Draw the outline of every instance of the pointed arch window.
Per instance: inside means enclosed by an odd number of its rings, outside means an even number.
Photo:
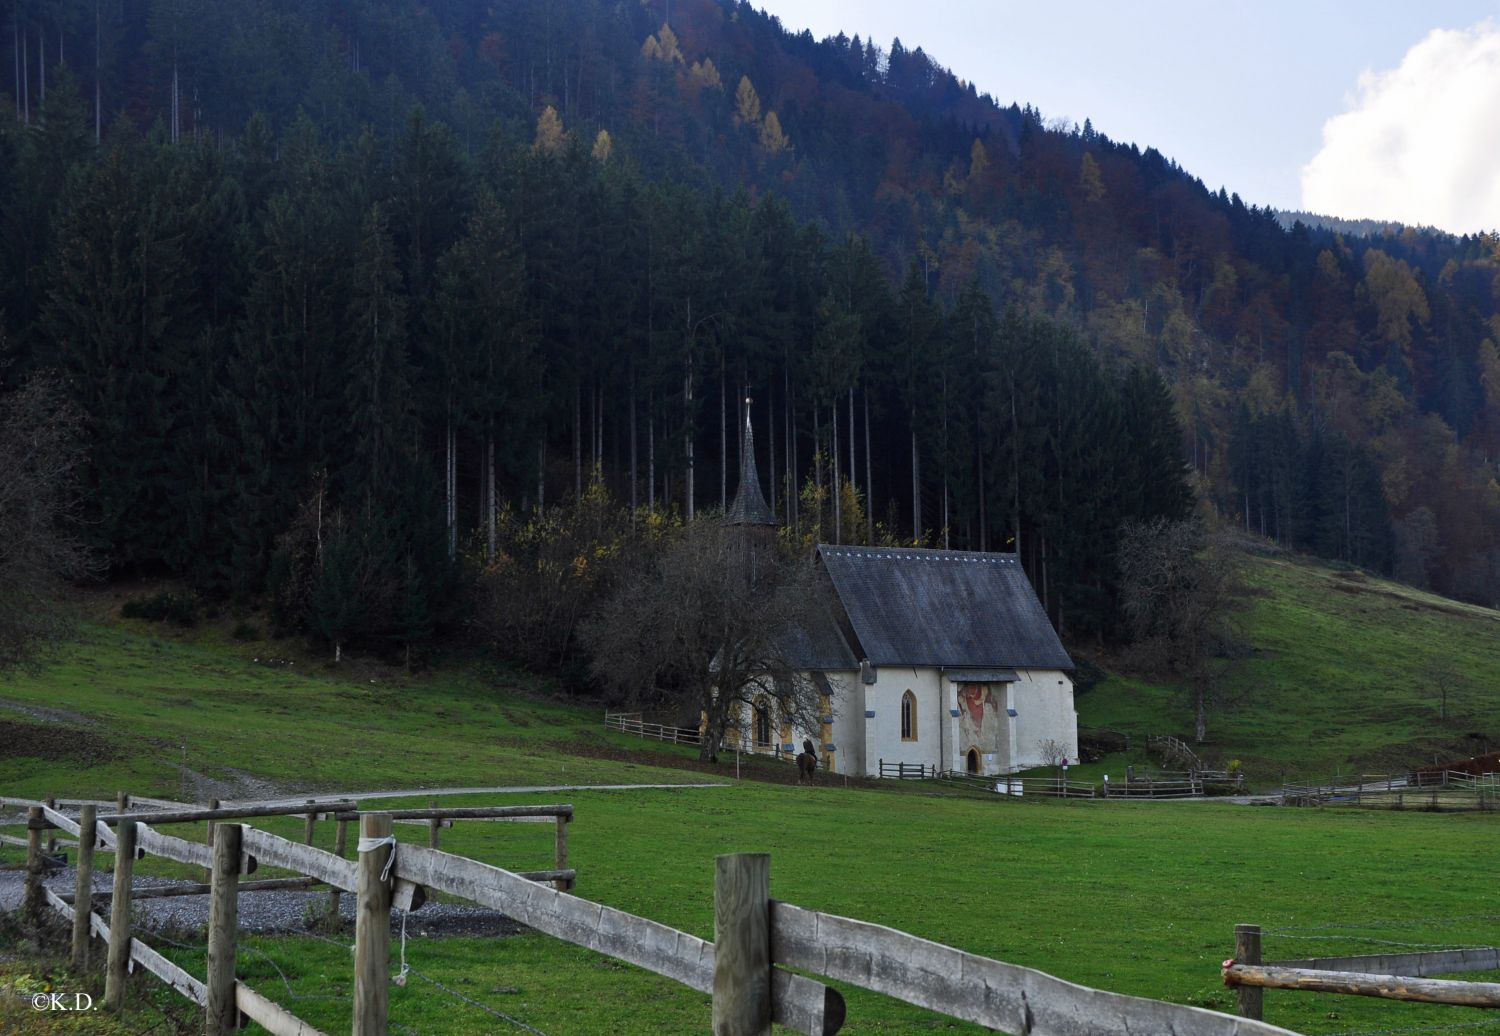
[[[770,705],[768,699],[761,697],[754,704],[754,724],[753,734],[756,747],[770,747],[772,743],[772,722]]]
[[[901,737],[903,741],[914,741],[918,740],[917,702],[914,693],[908,689],[902,696],[900,713],[901,719]]]

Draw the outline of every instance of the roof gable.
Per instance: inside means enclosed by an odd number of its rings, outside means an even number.
[[[1016,555],[907,548],[899,549],[819,545],[819,555],[860,644],[873,664],[1062,669],[1073,668]]]

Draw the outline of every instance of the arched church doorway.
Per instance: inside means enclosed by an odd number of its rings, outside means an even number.
[[[969,774],[978,774],[980,771],[980,757],[977,748],[972,748],[967,752],[966,759],[966,769]]]

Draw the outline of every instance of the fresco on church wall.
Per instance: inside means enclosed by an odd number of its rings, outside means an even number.
[[[1002,710],[990,685],[977,683],[959,684],[958,696],[959,712],[960,751],[965,753],[971,748],[977,748],[982,757],[981,764],[992,764],[999,759],[1006,732]]]

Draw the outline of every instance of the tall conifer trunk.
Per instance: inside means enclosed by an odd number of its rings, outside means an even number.
[[[95,77],[95,115],[96,145],[102,140],[101,72],[101,41],[102,21],[100,7],[103,0],[96,0]]]
[[[820,456],[821,444],[821,435],[820,420],[816,403],[812,405],[813,415],[813,448],[812,463],[818,507],[816,518],[818,526],[817,534],[820,539],[823,534],[823,506],[822,502],[823,488],[823,460]]]
[[[950,549],[949,477],[949,452],[950,446],[948,433],[949,409],[947,374],[946,368],[942,374],[942,424],[941,428],[942,470],[943,489],[942,494],[942,511],[943,545],[944,549]]]
[[[720,509],[721,513],[727,510],[727,412],[724,355],[721,349],[720,380],[720,407],[721,411],[720,432],[720,452],[721,498]]]
[[[638,486],[636,388],[633,365],[630,376],[629,422],[630,427],[629,438],[630,505],[632,528],[635,524],[638,507]]]
[[[539,439],[538,446],[537,504],[537,513],[539,518],[545,516],[546,449],[545,429]]]
[[[841,495],[842,481],[840,472],[838,428],[838,409],[836,396],[830,409],[831,423],[832,487],[833,513],[833,531],[832,542],[837,544],[842,542],[841,504]]]
[[[767,411],[766,422],[769,450],[768,471],[770,475],[769,482],[770,497],[769,503],[773,516],[777,513],[777,471],[774,402],[774,381],[769,381],[767,388]]]
[[[787,441],[788,445],[786,458],[788,511],[791,525],[796,528],[799,518],[799,489],[797,483],[797,441],[794,397],[792,393],[790,377],[790,363],[784,369],[784,412],[787,424]]]
[[[848,390],[848,477],[851,487],[857,488],[856,444],[855,391],[852,382]]]
[[[919,540],[922,535],[921,499],[920,490],[920,468],[916,424],[916,414],[914,406],[910,412],[911,428],[912,493],[913,540]]]
[[[684,382],[685,411],[684,416],[685,474],[684,495],[686,520],[690,522],[694,519],[695,467],[693,425],[693,357],[691,335],[690,331]],[[689,328],[691,329],[691,307],[689,307]]]
[[[866,473],[866,492],[867,542],[871,545],[875,544],[874,527],[874,503],[871,441],[869,407],[869,391],[867,385],[863,393],[863,406]]]
[[[458,556],[459,544],[459,484],[458,433],[453,427],[453,418],[449,417],[449,441],[447,441],[447,453],[449,453],[449,468],[447,468],[447,483],[449,483],[449,560]]]
[[[486,461],[485,480],[485,525],[487,533],[487,560],[493,560],[497,549],[496,450],[492,425],[487,430],[485,452]]]
[[[19,4],[13,10],[13,42],[14,76],[15,89],[13,95],[16,107],[16,116],[18,121],[22,121],[24,117],[22,106],[22,69],[21,52],[22,48],[19,15]]]

